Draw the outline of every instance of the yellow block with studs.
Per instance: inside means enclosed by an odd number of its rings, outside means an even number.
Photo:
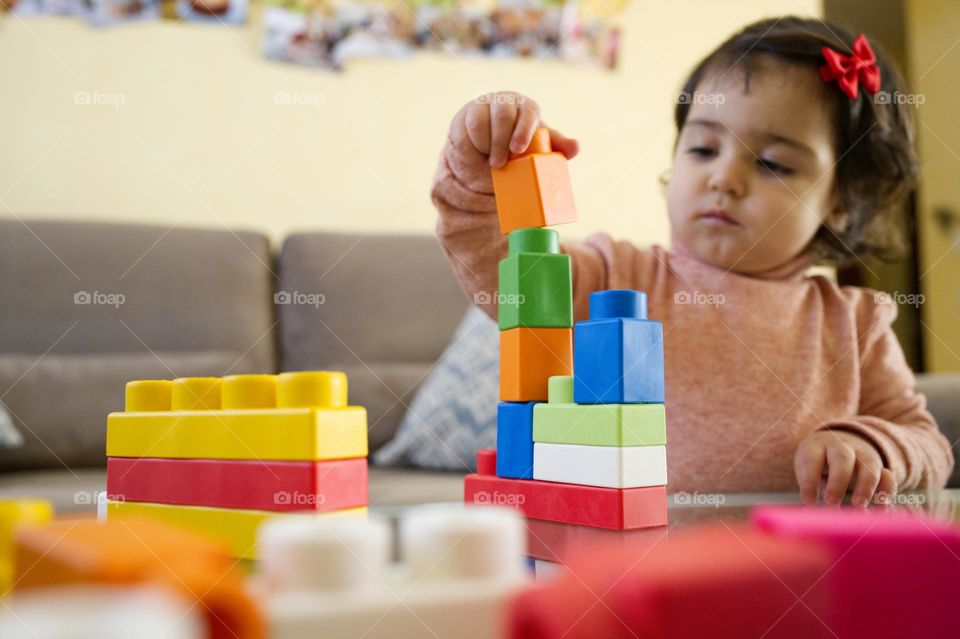
[[[367,456],[367,416],[365,408],[347,405],[347,379],[341,371],[284,372],[278,375],[237,375],[220,378],[184,378],[172,380],[140,380],[127,383],[125,411],[108,415],[106,454],[111,457],[142,457],[314,461]]]

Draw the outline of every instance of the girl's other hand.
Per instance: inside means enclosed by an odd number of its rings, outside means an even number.
[[[854,433],[840,430],[820,430],[809,434],[801,441],[795,454],[794,463],[802,501],[806,504],[816,504],[822,477],[826,475],[826,483],[823,492],[823,502],[829,505],[839,505],[848,489],[852,487],[851,504],[865,508],[876,496],[881,499],[891,499],[897,488],[892,472],[883,466],[883,460],[878,450],[867,440]]]

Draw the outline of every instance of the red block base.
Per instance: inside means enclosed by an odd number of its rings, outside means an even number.
[[[535,519],[527,519],[527,555],[533,558],[566,565],[570,559],[586,552],[601,549],[612,549],[629,550],[640,556],[657,546],[667,543],[669,527],[663,526],[631,530],[616,530],[575,525]]]
[[[110,499],[116,500],[288,512],[293,511],[325,512],[367,505],[367,459],[362,458],[317,462],[136,458],[108,458],[107,473],[107,492]]]
[[[522,511],[528,518],[618,530],[625,530],[667,525],[667,495],[665,486],[619,489],[531,480],[502,478],[490,475],[471,474],[465,477],[464,499],[467,504],[491,504],[512,506]]]

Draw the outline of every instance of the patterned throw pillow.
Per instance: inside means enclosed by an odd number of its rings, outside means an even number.
[[[5,405],[0,401],[0,448],[15,448],[23,445],[23,437],[15,427],[12,419]]]
[[[470,471],[475,470],[475,458],[478,448],[495,448],[497,404],[499,400],[499,334],[497,324],[478,308],[470,306],[445,352],[422,385],[399,426],[395,438],[375,454],[374,461],[380,465],[411,465],[432,469]]]

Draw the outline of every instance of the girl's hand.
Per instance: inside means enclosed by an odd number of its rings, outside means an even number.
[[[827,479],[823,494],[824,503],[839,506],[849,486],[853,486],[851,503],[865,508],[875,496],[891,499],[897,488],[891,470],[884,468],[880,452],[867,440],[853,433],[840,430],[820,430],[809,434],[801,441],[795,454],[794,463],[802,501],[807,504],[816,504],[822,476],[826,473]]]
[[[450,129],[450,141],[466,163],[474,167],[487,164],[492,167],[501,167],[508,161],[510,153],[519,154],[527,149],[536,129],[545,125],[540,118],[540,109],[536,101],[514,92],[497,92],[484,95],[464,105],[453,118]],[[575,157],[579,150],[579,142],[550,129],[552,149],[563,153],[569,159]]]

